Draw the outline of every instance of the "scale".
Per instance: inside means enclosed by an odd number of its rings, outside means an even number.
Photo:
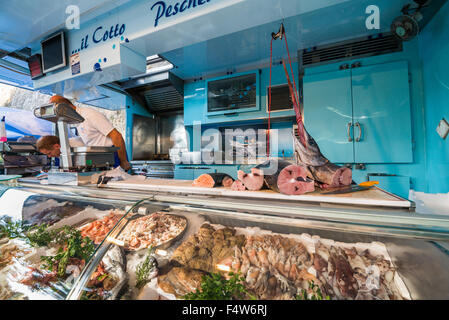
[[[47,164],[47,156],[40,154],[33,143],[8,141],[0,143],[0,151],[3,161],[4,174],[9,175],[31,175],[41,171]]]
[[[60,164],[60,170],[51,170],[48,174],[48,184],[62,184],[77,185],[90,183],[90,175],[101,170],[109,170],[114,164],[114,152],[118,150],[118,147],[87,146],[70,148],[68,135],[69,131],[69,125],[81,123],[85,120],[75,109],[68,104],[64,103],[59,103],[55,104],[51,103],[40,106],[34,109],[34,115],[38,118],[52,122],[56,124],[61,147]]]

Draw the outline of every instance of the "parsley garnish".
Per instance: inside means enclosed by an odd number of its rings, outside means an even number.
[[[255,297],[249,294],[243,284],[244,278],[238,273],[229,272],[230,277],[228,281],[219,273],[215,273],[203,276],[200,288],[194,292],[186,294],[182,298],[186,300],[233,300],[244,299],[248,297],[255,300]]]

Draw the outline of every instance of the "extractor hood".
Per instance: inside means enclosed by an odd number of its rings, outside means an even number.
[[[113,84],[129,94],[144,106],[146,106],[151,113],[158,114],[169,112],[177,112],[183,110],[183,92],[184,81],[169,71],[173,68],[173,65],[159,56],[147,57],[147,73],[124,81],[118,81]]]

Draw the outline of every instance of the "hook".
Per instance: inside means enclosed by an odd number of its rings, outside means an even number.
[[[275,40],[280,39],[282,40],[282,38],[285,33],[285,29],[283,24],[282,22],[279,30],[277,33],[272,32],[274,33],[271,34],[273,39]]]

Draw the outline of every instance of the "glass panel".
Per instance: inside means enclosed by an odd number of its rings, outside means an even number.
[[[119,232],[110,234],[102,249],[106,253],[91,265],[92,272],[81,277],[75,288],[80,286],[77,295],[70,294],[70,299],[135,299],[139,300],[158,299],[166,300],[181,299],[195,300],[208,299],[314,299],[449,299],[449,279],[445,276],[429,278],[428,274],[444,274],[449,266],[449,257],[445,248],[449,245],[448,241],[436,242],[384,235],[353,233],[315,227],[303,220],[262,215],[254,215],[204,208],[170,206],[170,208],[155,212],[141,208],[135,212],[148,212],[134,217],[132,213],[123,219],[128,221]],[[229,296],[218,294],[213,285],[228,291]],[[239,285],[230,287],[231,280],[236,280]],[[204,290],[199,294],[200,285]]]
[[[68,198],[54,196],[50,197],[38,195],[30,197],[23,202],[22,219],[18,219],[17,214],[6,215],[0,216],[0,300],[9,299],[33,299],[46,300],[65,299],[75,281],[100,244],[124,213],[119,206],[89,201],[72,200]]]

